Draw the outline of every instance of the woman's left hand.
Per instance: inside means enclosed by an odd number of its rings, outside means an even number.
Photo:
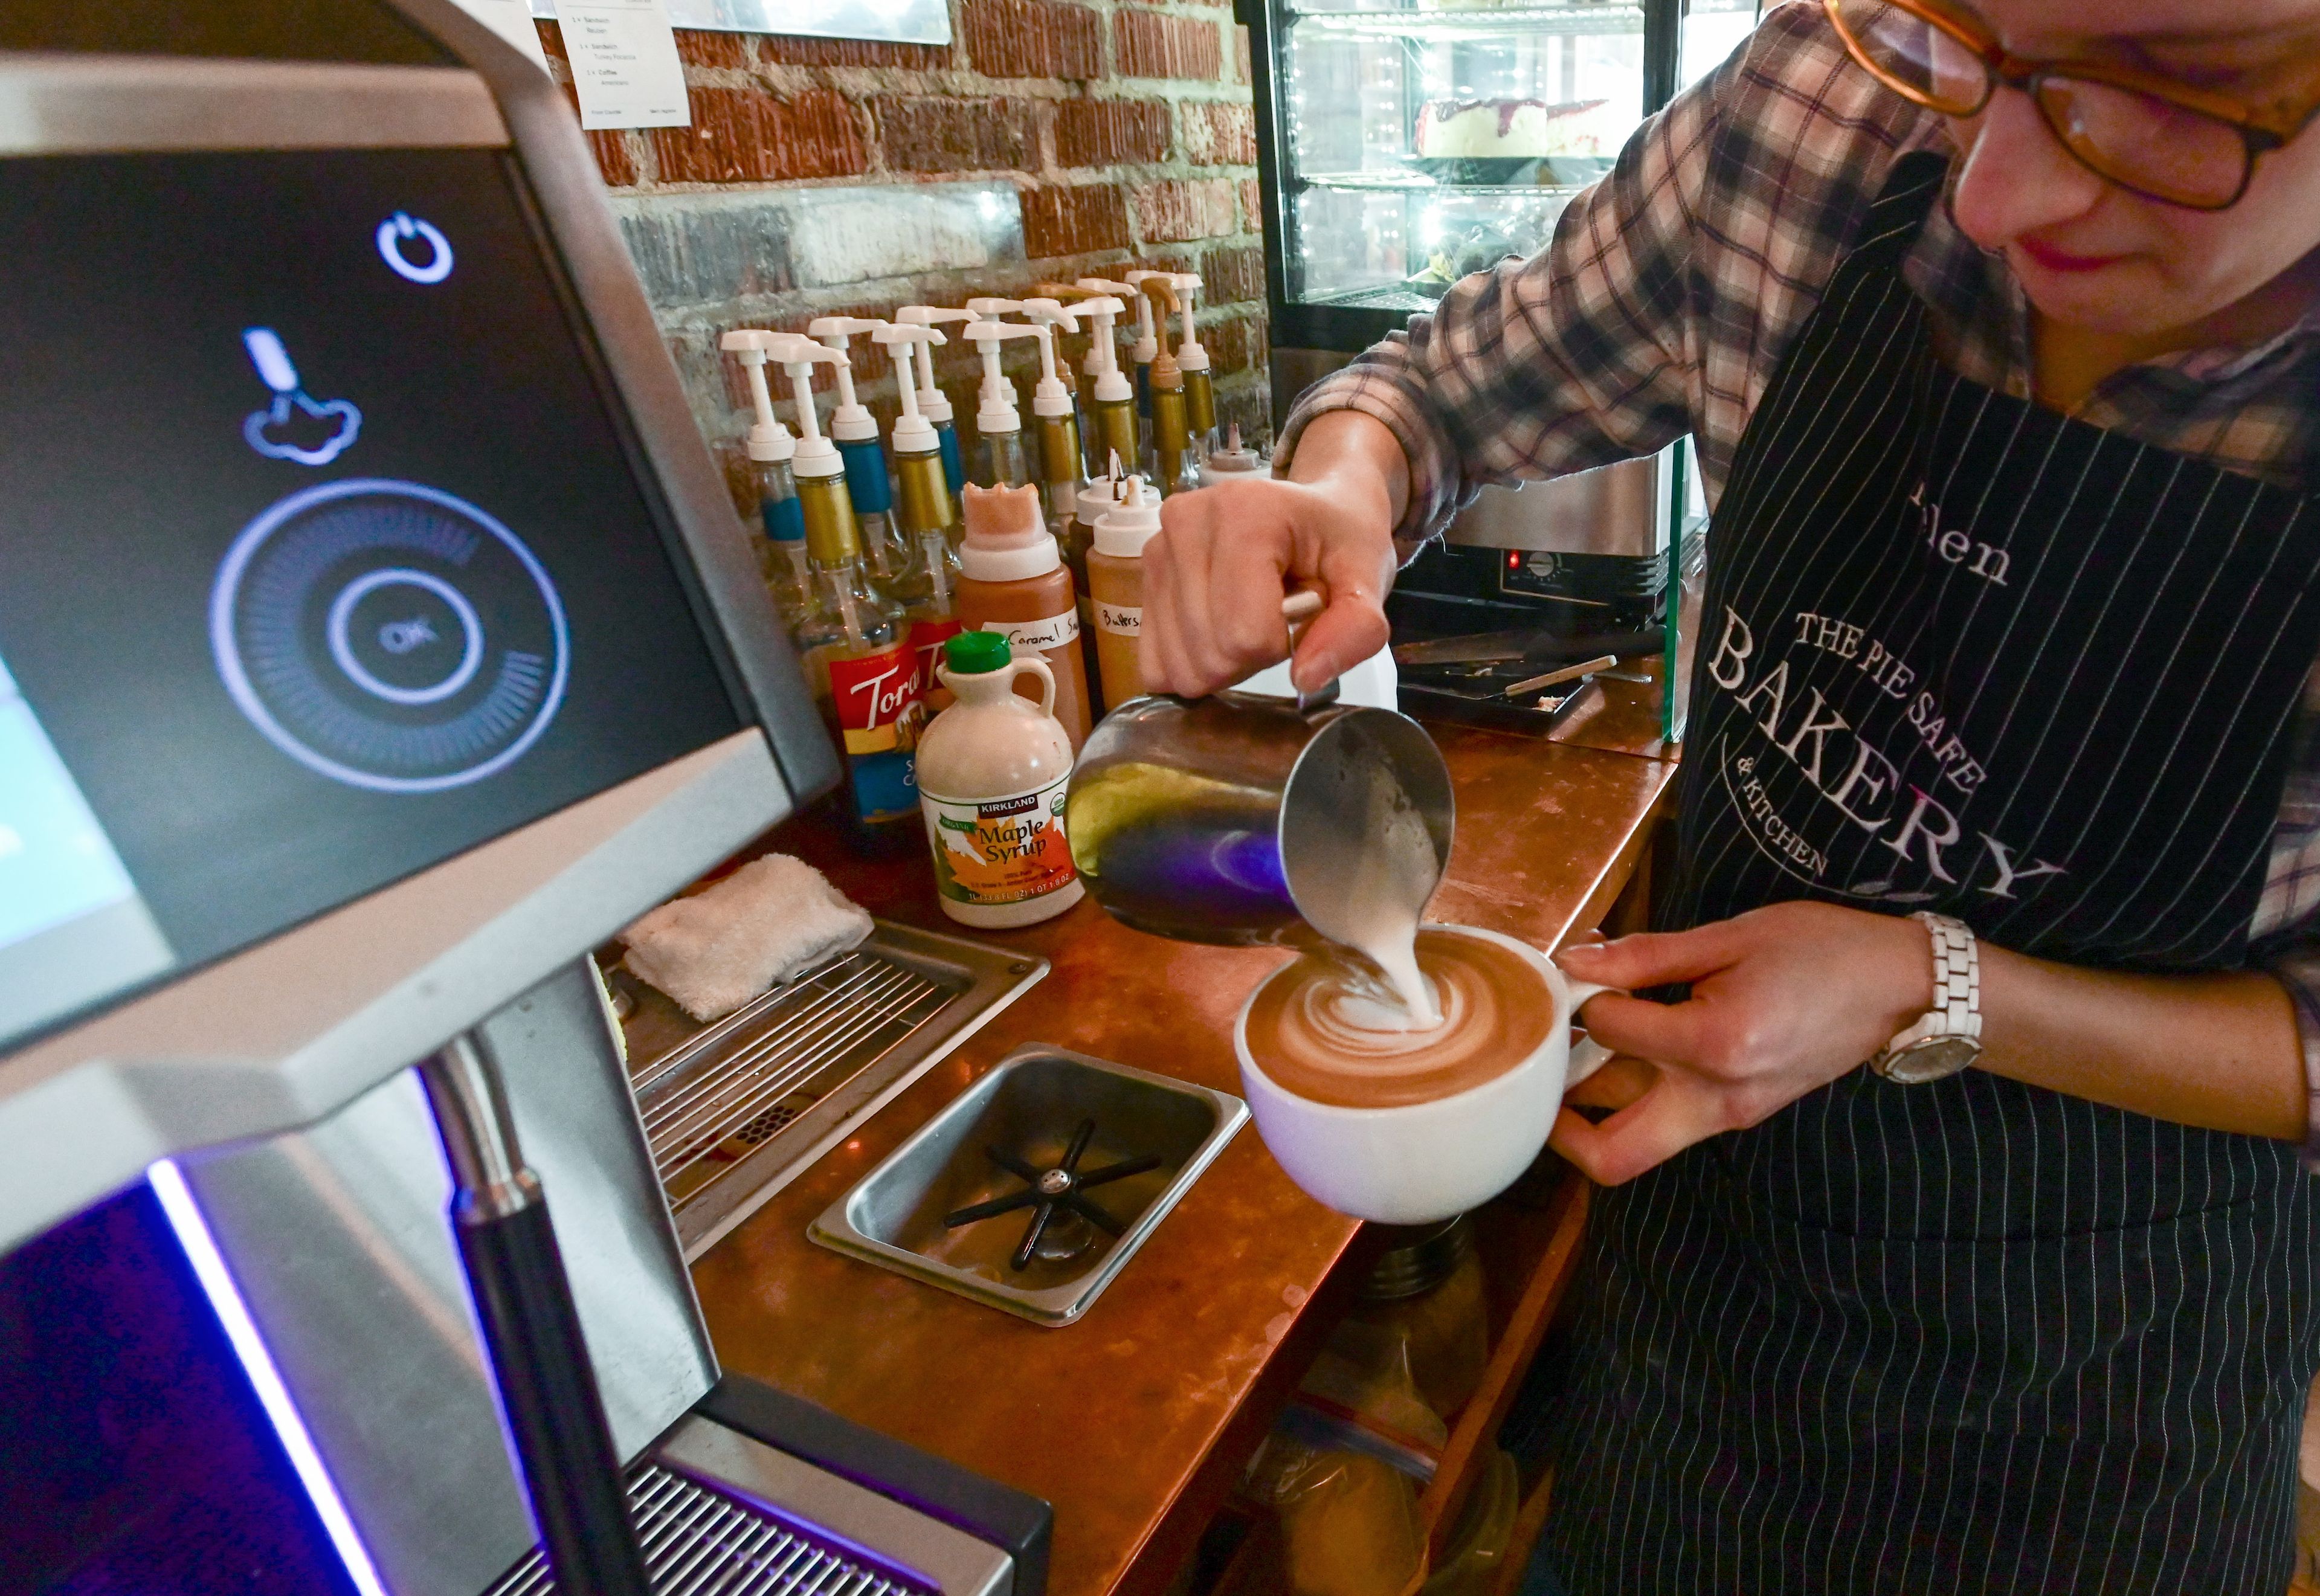
[[[1574,977],[1626,989],[1690,982],[1690,998],[1672,1006],[1607,993],[1586,1003],[1584,1024],[1594,1038],[1621,1055],[1573,1093],[1575,1102],[1618,1110],[1598,1125],[1563,1106],[1550,1143],[1599,1184],[1620,1184],[1714,1134],[1756,1125],[1783,1107],[1861,1066],[1932,1005],[1933,960],[1927,930],[1914,920],[1812,902],[1791,901],[1683,932],[1635,935],[1611,943],[1572,945],[1557,960]]]

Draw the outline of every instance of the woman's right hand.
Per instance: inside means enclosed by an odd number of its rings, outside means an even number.
[[[1163,530],[1145,547],[1141,667],[1146,690],[1193,697],[1228,686],[1289,656],[1289,636],[1280,609],[1286,592],[1300,585],[1319,588],[1327,605],[1300,638],[1291,675],[1300,692],[1313,691],[1387,645],[1389,630],[1382,604],[1397,565],[1392,534],[1407,489],[1407,468],[1399,445],[1383,424],[1357,412],[1341,411],[1318,418],[1301,437],[1290,479],[1231,480],[1168,500],[1162,509]]]

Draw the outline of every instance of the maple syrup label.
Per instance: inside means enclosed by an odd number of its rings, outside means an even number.
[[[938,888],[941,895],[958,902],[989,906],[1018,903],[1047,895],[1069,885],[1076,875],[1065,833],[1064,813],[1068,775],[1041,788],[1008,797],[978,801],[954,800],[920,790],[920,800],[932,848]]]
[[[1053,617],[1024,621],[985,621],[977,630],[999,633],[1008,638],[1013,657],[1025,658],[1064,646],[1080,637],[1080,617],[1076,606]]]
[[[914,656],[906,639],[876,653],[851,658],[832,658],[828,661],[832,702],[847,754],[862,755],[912,747],[919,699]]]
[[[1139,636],[1142,610],[1141,606],[1121,606],[1099,603],[1096,606],[1098,625],[1103,632],[1132,638]]]
[[[947,639],[964,630],[963,623],[955,617],[913,621],[910,629],[908,645],[913,654],[915,691],[934,711],[948,705],[952,696],[940,685],[936,668],[941,664],[941,649]]]

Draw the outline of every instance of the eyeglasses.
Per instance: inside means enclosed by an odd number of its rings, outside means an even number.
[[[2289,111],[2252,108],[2241,102],[2126,67],[2104,62],[2031,60],[2007,51],[1979,21],[1935,0],[1822,0],[1827,14],[1853,57],[1881,82],[1914,103],[1951,117],[1971,117],[1984,110],[2000,86],[2027,94],[2061,144],[2085,167],[2124,189],[2169,204],[2207,212],[2227,210],[2246,195],[2257,157],[2287,145],[2320,114],[2320,98]]]

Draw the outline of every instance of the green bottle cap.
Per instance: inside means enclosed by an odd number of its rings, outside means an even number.
[[[950,670],[958,674],[982,674],[1002,669],[1011,659],[1011,652],[1007,638],[1001,633],[968,630],[954,635],[946,644],[947,663]]]

